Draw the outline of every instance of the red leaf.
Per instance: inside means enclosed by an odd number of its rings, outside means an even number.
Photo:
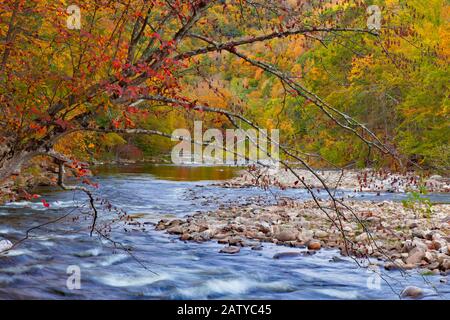
[[[50,206],[50,204],[45,201],[47,200],[43,199],[41,200],[44,207],[49,208]]]

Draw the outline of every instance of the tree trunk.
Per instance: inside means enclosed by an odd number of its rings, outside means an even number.
[[[20,168],[21,170],[22,165],[38,154],[37,152],[21,151],[6,151],[2,153],[0,160],[0,183],[2,183],[12,175],[15,173],[20,173]]]

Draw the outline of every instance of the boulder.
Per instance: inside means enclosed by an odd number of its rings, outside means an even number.
[[[294,231],[296,230],[289,229],[285,229],[287,230],[283,230],[278,233],[275,234],[274,238],[278,240],[279,241],[284,241],[282,242],[289,241],[293,241],[297,239],[298,232]]]
[[[410,251],[408,258],[405,260],[406,264],[416,264],[420,263],[425,256],[425,252],[421,249],[417,247]]]

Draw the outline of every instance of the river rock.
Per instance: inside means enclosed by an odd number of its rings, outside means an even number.
[[[450,259],[446,259],[442,261],[441,265],[441,269],[443,269],[445,271],[450,270]]]
[[[368,239],[368,235],[367,232],[363,232],[363,233],[359,235],[354,239],[358,242],[362,242],[367,240]]]
[[[309,241],[307,245],[308,249],[311,250],[320,250],[321,248],[321,242],[317,240],[313,239],[314,240]]]
[[[302,230],[302,231],[298,233],[297,238],[300,242],[306,242],[310,241],[313,237],[313,232],[309,230]]]
[[[12,242],[6,239],[2,240],[0,240],[0,252],[1,252],[11,249],[13,246]]]
[[[410,251],[408,258],[405,260],[406,264],[416,264],[420,263],[425,256],[425,252],[421,249],[417,247]]]
[[[251,249],[257,251],[261,251],[263,248],[264,247],[260,244],[259,244],[252,246]]]
[[[429,248],[428,247],[423,241],[418,238],[414,238],[412,242],[412,250],[415,247],[422,249],[424,251],[425,251]]]
[[[426,237],[426,233],[423,230],[415,229],[412,232],[412,236],[416,238],[423,239]]]
[[[187,233],[183,233],[180,238],[180,240],[185,241],[190,240],[191,238],[191,236]]]
[[[432,253],[428,251],[426,253],[425,251],[424,259],[426,262],[431,263],[434,261],[434,258]]]
[[[170,227],[171,228],[167,229],[167,233],[172,234],[183,234],[184,232],[183,228],[180,226],[178,225],[174,225],[176,226]]]
[[[442,246],[441,242],[437,240],[433,240],[428,247],[430,248],[428,249],[435,250],[439,250]]]
[[[261,222],[256,225],[259,231],[260,231],[266,234],[266,233],[270,233],[271,231],[271,227],[269,223],[264,221]]]
[[[230,246],[222,248],[219,252],[222,253],[231,254],[235,254],[240,252],[240,248],[235,246]]]
[[[401,293],[401,297],[404,298],[412,298],[416,299],[421,297],[423,296],[423,292],[422,289],[419,288],[414,286],[407,286]]]
[[[418,227],[419,226],[417,222],[413,221],[415,222],[410,222],[408,226],[410,229],[413,229]]]
[[[384,268],[389,271],[396,270],[398,270],[402,268],[403,267],[398,264],[394,262],[387,262],[384,264]],[[404,265],[404,263],[401,264]]]
[[[291,258],[301,256],[301,253],[299,252],[279,252],[281,253],[276,253],[273,257],[273,259],[278,259]]]
[[[228,239],[228,244],[231,245],[238,246],[242,246],[243,242],[243,239],[239,237],[231,237],[229,238]]]
[[[317,230],[314,232],[314,236],[317,238],[322,239],[328,237],[328,233],[325,231],[321,230]]]
[[[274,237],[279,241],[293,241],[297,239],[297,232],[291,229],[285,229],[287,230],[283,230],[275,235]]]

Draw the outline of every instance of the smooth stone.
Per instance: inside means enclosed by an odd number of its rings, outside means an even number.
[[[297,239],[297,233],[291,230],[284,230],[278,233],[274,236],[275,238],[276,239],[280,241],[293,241]]]
[[[281,253],[276,253],[273,257],[273,259],[279,259],[288,258],[292,258],[301,256],[301,253],[299,252],[279,252]]]
[[[328,232],[322,230],[318,230],[314,232],[314,236],[317,238],[326,238],[328,236]]]
[[[251,249],[257,251],[261,251],[263,248],[263,246],[261,245],[254,245],[256,246],[252,246]]]
[[[312,240],[308,242],[307,247],[310,250],[319,250],[321,249],[321,245],[320,241],[316,240]]]
[[[409,255],[405,262],[407,263],[405,264],[416,264],[420,263],[425,256],[425,252],[418,248],[414,248],[409,254]]]
[[[234,254],[238,253],[240,252],[240,248],[235,246],[227,246],[229,247],[225,247],[220,250],[219,253]]]

